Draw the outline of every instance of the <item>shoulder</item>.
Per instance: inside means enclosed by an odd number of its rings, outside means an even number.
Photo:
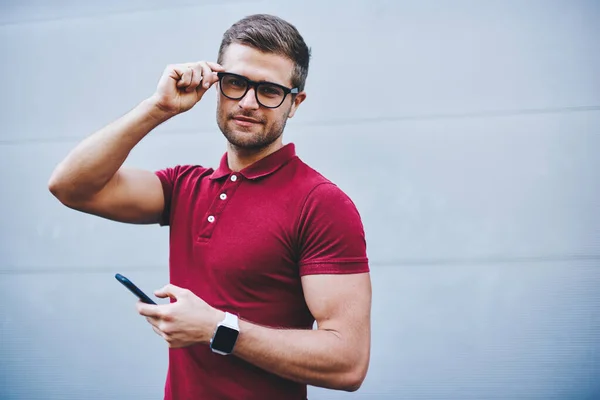
[[[198,165],[174,165],[176,166],[168,167],[155,171],[155,173],[159,178],[165,187],[185,186],[195,182],[208,176],[213,172],[213,168],[208,168]]]
[[[364,230],[361,216],[356,205],[349,195],[334,182],[315,169],[298,159],[295,163],[295,167],[299,176],[295,179],[294,191],[299,202],[298,227],[300,234],[304,235],[309,231],[320,230],[322,235],[326,232],[332,232],[337,235],[349,230],[363,234]]]
[[[298,158],[295,163],[296,175],[294,179],[296,181],[295,185],[299,194],[303,195],[304,205],[305,209],[307,204],[312,202],[320,204],[325,207],[338,206],[344,206],[349,207],[355,210],[356,206],[348,194],[335,183],[326,177],[321,173]]]
[[[310,192],[319,186],[326,184],[335,186],[335,184],[321,173],[298,157],[296,156],[289,164],[289,173],[288,171],[289,179],[294,182],[294,186],[306,193]]]
[[[190,177],[205,175],[208,171],[213,172],[212,168],[204,167],[200,165],[176,165],[174,166],[166,167],[162,169],[156,171],[156,175],[161,175],[175,179],[182,179]]]
[[[302,276],[312,274],[341,274],[369,272],[368,260],[366,252],[366,240],[363,222],[356,206],[348,194],[336,184],[306,164],[303,167],[306,177],[305,182],[301,184],[304,190],[302,194],[303,198],[297,226],[299,250],[299,260],[300,272]]]

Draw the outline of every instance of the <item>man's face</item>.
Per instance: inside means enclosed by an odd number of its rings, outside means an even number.
[[[297,108],[306,96],[304,92],[298,94],[293,101],[291,94],[287,94],[282,104],[276,108],[268,108],[261,105],[256,101],[255,88],[250,88],[244,97],[238,100],[233,100],[223,95],[217,86],[217,123],[224,135],[231,144],[240,149],[255,150],[264,148],[277,141],[281,142],[281,138],[287,119],[293,117]],[[263,53],[251,47],[233,43],[225,50],[222,65],[227,73],[234,73],[258,82],[264,81],[278,84],[292,89],[291,76],[294,67],[294,62],[282,56],[268,53]]]

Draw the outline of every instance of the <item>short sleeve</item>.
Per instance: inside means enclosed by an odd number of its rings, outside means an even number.
[[[344,274],[369,272],[368,258],[366,252],[366,241],[364,229],[359,213],[355,205],[347,195],[333,183],[322,183],[315,187],[308,196],[302,209],[299,222],[299,269],[300,275],[319,274]]]
[[[162,215],[159,221],[159,226],[166,226],[170,224],[170,217],[171,203],[173,196],[173,191],[179,172],[180,166],[171,167],[155,171],[155,173],[161,181],[163,191],[164,199],[164,207]]]
[[[199,166],[191,165],[179,165],[155,171],[155,173],[161,181],[164,198],[164,209],[158,224],[162,226],[166,226],[170,225],[170,218],[172,214],[172,209],[175,207],[177,194],[182,187],[186,187],[187,181],[194,176],[192,176],[194,172],[204,172],[207,170]]]

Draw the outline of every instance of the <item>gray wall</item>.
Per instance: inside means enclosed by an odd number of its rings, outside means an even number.
[[[237,19],[255,12],[276,13],[298,26],[313,51],[307,100],[287,127],[286,141],[295,142],[302,158],[342,187],[355,201],[364,218],[373,278],[373,345],[370,372],[361,390],[351,394],[310,388],[311,399],[600,399],[600,76],[600,4],[593,1],[302,1],[171,1],[113,0],[101,2],[3,0],[0,4],[0,179],[3,185],[0,200],[0,399],[160,399],[167,365],[167,346],[134,311],[135,299],[114,280],[114,272],[124,273],[148,291],[167,283],[168,229],[118,224],[67,209],[52,198],[45,185],[53,168],[79,140],[128,111],[153,91],[165,64],[215,58],[221,33]],[[214,119],[215,96],[209,94],[196,108],[160,127],[136,148],[127,163],[151,169],[189,162],[215,166],[226,147]]]

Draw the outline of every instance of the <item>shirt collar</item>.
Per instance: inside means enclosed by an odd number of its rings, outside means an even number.
[[[255,179],[272,174],[280,168],[290,160],[296,156],[295,147],[294,143],[289,143],[278,150],[259,160],[250,165],[239,172],[243,176],[248,179]],[[210,175],[210,179],[220,179],[231,174],[233,172],[228,165],[227,152],[221,158],[219,167]]]

